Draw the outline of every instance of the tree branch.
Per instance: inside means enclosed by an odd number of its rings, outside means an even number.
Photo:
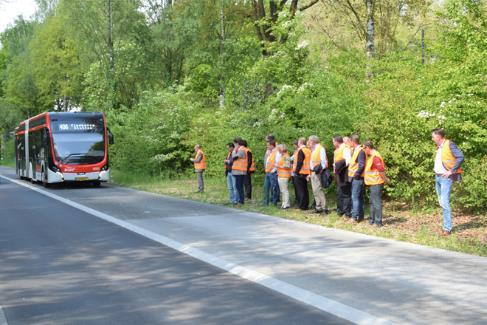
[[[306,5],[304,5],[300,7],[299,6],[299,11],[303,11],[307,9],[308,9],[313,6],[319,2],[319,0],[312,0],[311,2]]]

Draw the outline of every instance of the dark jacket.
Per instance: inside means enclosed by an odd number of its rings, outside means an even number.
[[[343,160],[335,163],[335,181],[338,187],[339,186],[345,186],[348,181],[348,167],[345,160]]]

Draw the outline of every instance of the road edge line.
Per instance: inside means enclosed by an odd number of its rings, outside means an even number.
[[[3,310],[2,306],[0,306],[0,325],[8,325],[8,322],[5,314]]]

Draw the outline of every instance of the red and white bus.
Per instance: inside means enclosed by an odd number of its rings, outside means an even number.
[[[75,113],[61,112],[45,112],[22,122],[15,130],[16,162],[16,173],[22,179],[29,179],[33,182],[41,181],[45,187],[52,183],[88,181],[97,186],[102,182],[108,181],[109,175],[108,143],[112,143],[113,137],[107,127],[104,113],[88,112]]]

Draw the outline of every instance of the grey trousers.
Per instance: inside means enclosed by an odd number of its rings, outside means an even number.
[[[326,207],[326,200],[325,195],[322,189],[320,178],[320,175],[316,174],[313,172],[311,175],[311,181],[312,189],[315,200],[316,206],[316,210],[324,210]]]
[[[203,175],[204,171],[202,170],[196,170],[195,172],[197,176],[198,186],[198,190],[199,192],[203,192],[204,190],[204,184]]]
[[[373,186],[369,186],[370,202],[370,218],[369,222],[372,224],[373,223],[378,224],[382,224],[382,195],[383,185],[371,185]]]

